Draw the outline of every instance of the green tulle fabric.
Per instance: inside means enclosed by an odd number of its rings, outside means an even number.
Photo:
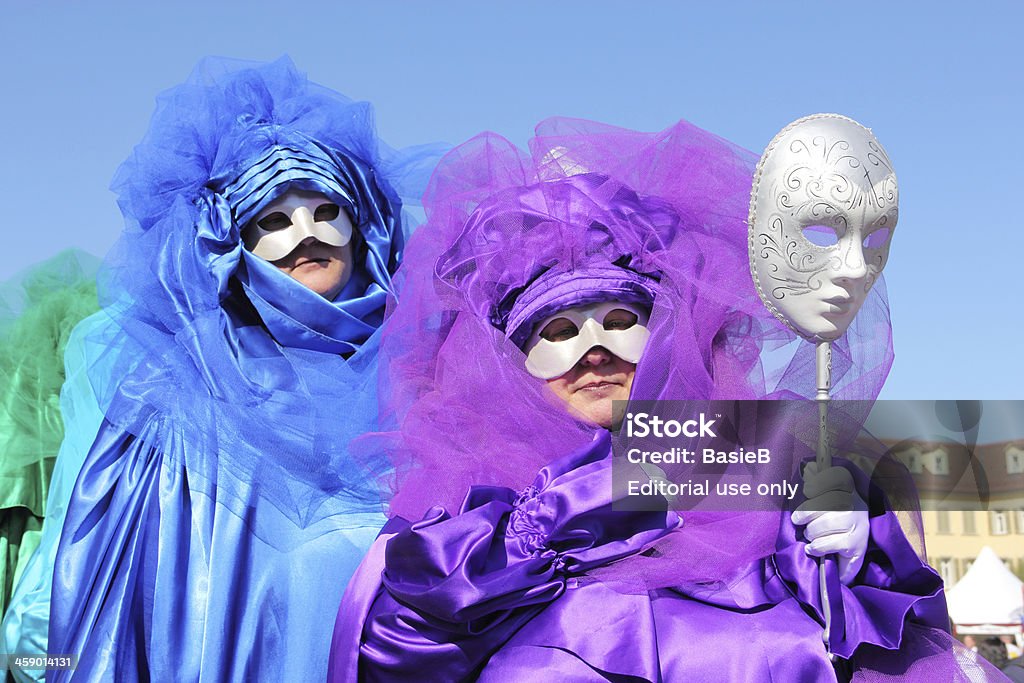
[[[21,572],[39,542],[51,473],[64,434],[59,398],[65,375],[63,357],[68,338],[77,323],[98,310],[95,280],[99,260],[83,251],[69,250],[33,267],[0,286],[0,615],[4,611]]]

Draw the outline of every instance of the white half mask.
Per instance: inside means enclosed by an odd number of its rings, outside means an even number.
[[[353,225],[345,210],[333,201],[321,193],[298,190],[289,190],[263,208],[241,233],[244,247],[257,256],[271,262],[285,257],[304,240],[311,237],[331,246],[342,247],[348,244],[352,237]]]
[[[848,118],[834,114],[819,114],[797,120],[781,131],[766,148],[755,171],[749,214],[749,253],[752,274],[760,296],[771,312],[804,338],[814,341],[833,341],[844,334],[886,264],[891,239],[898,219],[898,184],[888,156],[870,130]]]
[[[646,326],[649,316],[646,310],[638,304],[609,301],[566,309],[550,316],[538,323],[523,350],[527,353],[526,368],[531,375],[544,380],[556,378],[571,370],[589,350],[595,347],[602,347],[621,359],[634,364],[640,360],[650,333]],[[554,341],[543,338],[540,334],[550,322],[562,318],[566,319],[575,327],[576,333],[571,337]],[[610,329],[606,329],[604,322],[609,313],[615,310],[624,310],[636,315],[636,322],[627,328],[617,328],[615,323],[609,323]]]

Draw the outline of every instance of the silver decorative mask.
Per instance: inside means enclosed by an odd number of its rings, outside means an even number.
[[[792,122],[771,141],[761,158],[754,176],[748,222],[751,271],[759,294],[774,315],[807,340],[831,342],[844,334],[885,265],[898,214],[898,183],[887,154],[870,130],[849,118],[834,114],[817,114]]]

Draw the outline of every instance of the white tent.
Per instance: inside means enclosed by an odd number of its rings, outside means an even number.
[[[1024,615],[1024,583],[1007,568],[997,554],[988,546],[984,546],[970,568],[964,575],[946,594],[950,618],[956,626],[957,633],[988,634],[1019,633]]]

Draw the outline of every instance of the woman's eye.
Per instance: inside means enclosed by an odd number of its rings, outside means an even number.
[[[824,247],[833,246],[838,243],[838,235],[835,229],[830,226],[822,225],[811,225],[802,228],[802,233],[804,237],[814,245]]]
[[[285,214],[281,212],[274,212],[258,220],[257,223],[263,230],[270,232],[285,229],[291,225],[291,219]]]
[[[557,319],[547,324],[540,334],[542,338],[553,342],[564,341],[572,338],[578,335],[578,328],[570,321],[566,319]]]
[[[865,248],[876,249],[883,247],[889,239],[890,233],[890,229],[886,227],[877,229],[865,237],[863,241],[863,245]]]
[[[615,309],[607,314],[603,323],[604,330],[625,330],[631,328],[638,322],[638,318],[636,314],[622,309]]]
[[[321,222],[331,221],[337,219],[340,213],[340,208],[337,204],[331,203],[320,204],[315,210],[314,215],[314,221]]]

